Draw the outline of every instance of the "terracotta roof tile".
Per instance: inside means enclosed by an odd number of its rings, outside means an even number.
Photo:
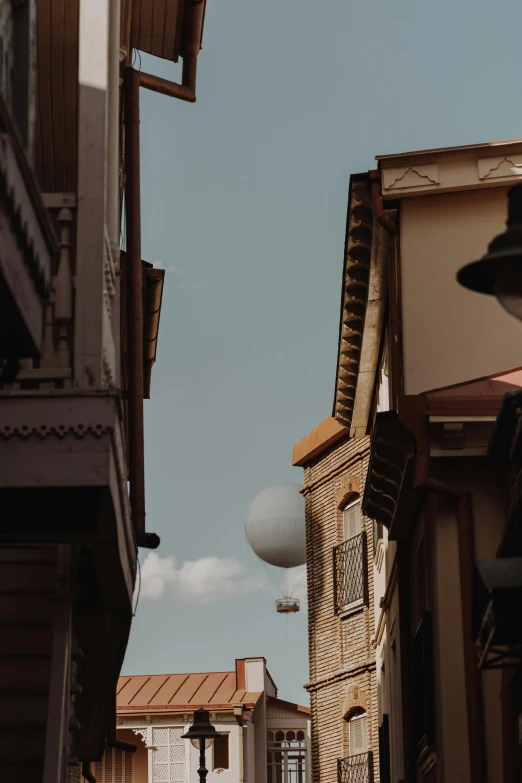
[[[211,672],[186,674],[124,676],[119,678],[117,690],[117,708],[119,712],[132,711],[189,709],[204,706],[224,709],[235,704],[243,704],[254,705],[261,696],[261,692],[247,692],[243,689],[237,690],[236,672]]]
[[[127,681],[117,694],[117,702],[122,705],[127,705],[132,703],[139,692],[150,679],[150,675],[129,677]]]
[[[225,674],[225,678],[214,695],[214,701],[217,703],[227,703],[230,699],[230,693],[235,691],[236,687],[236,677],[235,672],[230,672]]]
[[[166,675],[165,678],[154,696],[148,704],[157,705],[169,704],[177,692],[190,675],[182,674],[178,675]]]
[[[194,696],[205,680],[209,675],[205,673],[199,674],[191,674],[179,689],[169,701],[169,704],[176,705],[176,704],[183,705],[187,705],[191,703]]]

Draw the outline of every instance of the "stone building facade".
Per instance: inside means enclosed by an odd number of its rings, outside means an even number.
[[[369,438],[350,439],[348,430],[328,418],[294,447],[294,464],[304,467],[303,494],[305,498],[307,547],[310,679],[307,687],[311,697],[312,725],[312,783],[335,783],[339,779],[343,781],[379,781],[377,698],[375,651],[372,645],[375,628],[374,595],[374,546],[372,521],[362,515],[361,504],[369,458]]]
[[[522,766],[520,750],[520,632],[513,619],[520,614],[520,528],[519,417],[522,374],[520,367],[520,326],[490,298],[466,291],[455,279],[459,269],[481,254],[505,222],[507,187],[521,183],[522,141],[423,151],[380,157],[375,171],[352,176],[350,182],[333,418],[324,421],[294,447],[294,464],[305,468],[303,493],[306,498],[312,736],[312,781],[347,783],[519,783]],[[366,538],[362,596],[357,605],[355,537]],[[509,230],[519,217],[518,189],[510,193]],[[366,767],[358,762],[366,751]]]

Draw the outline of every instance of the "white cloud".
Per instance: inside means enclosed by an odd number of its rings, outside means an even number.
[[[186,272],[175,264],[170,264],[165,267],[165,271],[169,279],[168,286],[180,291],[182,290],[189,291],[199,291],[203,289],[199,282],[192,280],[187,277]]]
[[[162,557],[154,552],[149,552],[141,567],[141,579],[140,598],[157,601],[168,590],[176,601],[188,603],[213,604],[254,592],[268,590],[266,581],[262,575],[245,573],[244,565],[235,559],[228,559],[211,556],[194,561],[185,561],[180,567],[173,556]]]

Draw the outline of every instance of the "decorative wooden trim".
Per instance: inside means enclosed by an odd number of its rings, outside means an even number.
[[[357,711],[362,710],[365,712],[369,712],[366,690],[358,684],[353,684],[348,686],[342,707],[342,712],[344,720],[348,720]]]
[[[334,411],[334,416],[339,423],[350,429],[355,400],[368,295],[372,251],[373,229],[373,215],[370,184],[367,175],[351,177],[350,184],[343,275],[343,289],[341,305]]]
[[[361,493],[360,479],[359,476],[349,474],[341,477],[341,484],[336,496],[337,508],[342,511],[348,502],[354,501],[360,497]]]

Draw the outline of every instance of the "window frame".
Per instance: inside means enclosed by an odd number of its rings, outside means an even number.
[[[361,499],[359,495],[358,497],[343,506],[342,511],[343,543],[361,534],[364,530],[362,514],[362,508]],[[347,535],[346,525],[345,520],[345,513],[358,505],[359,512],[358,513],[358,532],[350,536]]]
[[[215,737],[212,747],[212,771],[215,772],[225,770],[230,770],[230,732],[220,732],[221,737]],[[226,739],[227,766],[216,766],[215,759],[216,740]]]
[[[365,711],[354,714],[348,718],[348,739],[349,757],[366,754],[370,750],[368,713]],[[352,750],[352,727],[356,722],[364,719],[366,728],[365,735],[365,749],[361,749],[354,753]]]

